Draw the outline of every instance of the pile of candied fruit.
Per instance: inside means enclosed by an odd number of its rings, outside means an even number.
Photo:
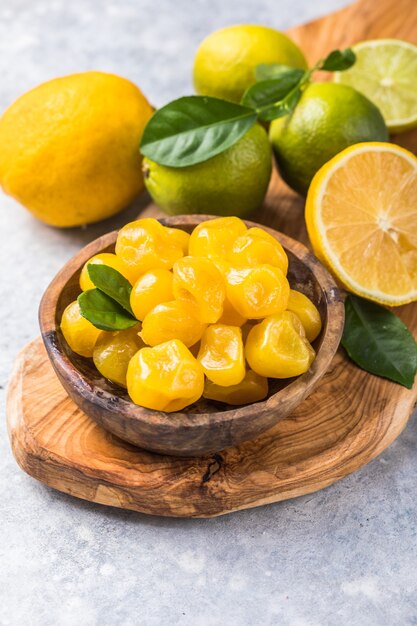
[[[82,316],[78,302],[72,302],[63,312],[61,330],[70,348],[77,354],[91,358],[101,374],[112,382],[126,388],[133,402],[148,408],[167,412],[178,411],[195,402],[201,397],[233,405],[247,404],[264,399],[268,393],[268,378],[287,378],[297,376],[307,371],[316,356],[311,344],[321,331],[321,322],[318,310],[304,294],[291,289],[287,278],[288,258],[280,243],[261,228],[248,228],[238,217],[225,217],[202,222],[189,234],[179,229],[169,228],[150,218],[141,219],[123,226],[118,235],[115,252],[98,254],[88,261],[81,272],[80,287],[83,292],[94,287],[86,267],[90,264],[104,264],[118,271],[131,283],[130,305],[138,324],[126,330],[102,331]]]

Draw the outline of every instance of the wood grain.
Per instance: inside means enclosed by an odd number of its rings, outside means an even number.
[[[208,517],[306,494],[327,486],[359,468],[384,450],[399,434],[405,426],[417,399],[417,381],[412,391],[367,374],[348,361],[343,351],[339,350],[316,391],[297,407],[293,414],[256,439],[214,455],[199,458],[179,459],[147,453],[121,441],[98,426],[80,411],[63,390],[52,369],[41,341],[37,339],[21,352],[16,362],[8,393],[8,426],[14,454],[18,462],[27,473],[55,488],[84,499],[158,515],[200,517]],[[291,30],[289,34],[299,43],[312,62],[333,48],[346,46],[355,41],[378,37],[399,37],[417,44],[417,2],[413,0],[362,0],[336,13]],[[303,200],[287,188],[274,172],[265,207],[252,218],[307,243],[303,217]],[[417,338],[417,303],[396,310]],[[417,148],[417,130],[393,139],[415,152]],[[150,206],[147,213],[156,214],[157,208]]]
[[[405,425],[417,398],[417,383],[412,391],[369,375],[348,363],[343,353],[339,352],[317,390],[288,417],[271,430],[254,440],[215,455],[185,459],[148,453],[118,439],[82,413],[64,391],[53,371],[40,337],[26,347],[17,359],[8,394],[8,426],[14,454],[21,468],[32,476],[52,487],[78,497],[100,503],[163,516],[209,517],[302,495],[325,487],[360,467],[379,454],[398,436]],[[404,319],[417,331],[417,307],[407,306],[403,312]]]
[[[322,18],[288,29],[287,34],[301,47],[309,62],[313,63],[335,48],[345,48],[364,40],[378,38],[401,38],[417,45],[417,3],[413,0],[360,0]]]

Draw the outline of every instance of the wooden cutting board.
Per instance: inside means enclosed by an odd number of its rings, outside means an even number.
[[[417,381],[412,391],[367,374],[354,366],[340,348],[319,388],[291,416],[257,439],[215,455],[202,458],[184,459],[147,453],[119,440],[99,427],[80,411],[68,397],[54,374],[39,337],[26,346],[17,357],[8,392],[8,427],[14,455],[25,472],[52,487],[81,498],[104,504],[165,516],[209,517],[302,495],[325,487],[359,468],[384,450],[399,434],[405,426],[417,400]],[[289,31],[312,62],[334,48],[347,46],[355,41],[378,37],[397,37],[417,43],[417,2],[413,0],[362,0],[341,11]],[[303,200],[284,185],[275,172],[265,205],[255,219],[307,243],[303,217]],[[417,303],[396,310],[417,338]],[[393,139],[417,152],[417,130]],[[151,205],[145,213],[156,214],[158,210]]]

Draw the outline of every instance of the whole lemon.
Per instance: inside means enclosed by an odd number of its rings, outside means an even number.
[[[347,147],[360,142],[373,141],[388,141],[388,132],[382,114],[372,102],[353,88],[333,83],[311,83],[304,91],[295,109],[291,114],[273,121],[270,127],[270,136],[280,173],[286,183],[301,194],[306,194],[312,178],[321,166]]]
[[[217,97],[236,102],[240,101],[245,90],[255,82],[254,69],[259,64],[282,64],[301,69],[307,69],[306,59],[295,43],[284,34],[272,28],[259,25],[235,25],[218,30],[209,35],[200,45],[195,56],[193,75],[195,89],[198,94]]]
[[[99,72],[85,72],[51,80],[26,93],[7,109],[0,121],[0,183],[6,193],[14,197],[38,218],[48,224],[59,227],[71,227],[98,221],[119,212],[144,189],[139,145],[143,130],[153,111],[151,106],[138,88],[129,81],[118,76]]]
[[[191,213],[244,216],[255,210],[262,204],[270,179],[272,163],[271,149],[265,129],[256,123],[239,141],[222,153],[203,162],[187,167],[177,168],[160,165],[146,157],[143,164],[146,187],[157,204],[169,214]]]

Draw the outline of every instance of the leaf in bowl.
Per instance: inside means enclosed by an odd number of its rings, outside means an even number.
[[[78,296],[78,301],[82,316],[93,324],[98,329],[107,331],[124,330],[133,326],[139,322],[131,315],[117,302],[99,289],[95,288],[86,291]]]
[[[87,267],[88,275],[95,286],[119,304],[129,313],[133,316],[133,312],[130,303],[130,296],[132,289],[130,282],[119,272],[114,268],[101,264],[90,263]]]

